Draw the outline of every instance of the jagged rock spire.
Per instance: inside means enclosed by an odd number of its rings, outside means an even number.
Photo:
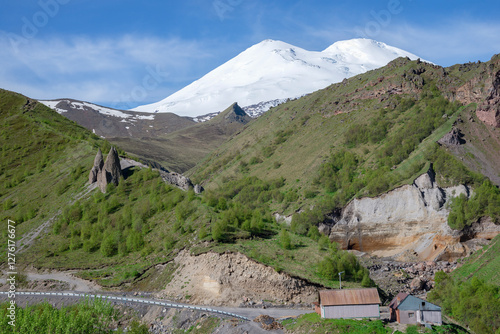
[[[98,185],[102,192],[105,192],[106,187],[109,183],[113,183],[114,185],[118,185],[119,179],[122,175],[120,164],[120,160],[117,152],[115,148],[116,147],[112,147],[107,157],[101,172],[100,177],[98,177]]]
[[[98,169],[102,169],[104,162],[102,152],[100,148],[98,148],[98,151],[94,161],[94,166],[100,168]]]
[[[89,177],[89,183],[91,184],[97,181],[98,180],[98,176],[104,165],[103,156],[100,148],[99,148],[95,158],[94,160],[94,164],[90,172]]]
[[[102,192],[106,192],[106,188],[109,183],[113,183],[113,184],[118,186],[119,180],[122,175],[119,156],[115,148],[116,147],[112,147],[104,163],[103,156],[100,147],[96,156],[94,160],[94,164],[90,172],[89,177],[89,183],[92,184],[96,182]]]

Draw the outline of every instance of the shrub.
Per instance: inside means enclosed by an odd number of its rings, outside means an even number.
[[[279,242],[282,248],[285,249],[289,250],[293,248],[290,236],[287,230],[283,228],[282,228],[279,235]]]
[[[109,234],[102,239],[100,250],[102,255],[106,257],[109,257],[115,254],[117,247],[114,237],[110,234]]]
[[[436,303],[442,307],[442,312],[447,315],[450,316],[468,326],[476,333],[495,333],[500,327],[500,301],[499,288],[496,286],[483,281],[475,277],[469,280],[463,282],[454,279],[443,272],[438,272],[435,276],[436,287],[427,295],[431,302]]]
[[[318,242],[319,250],[321,250],[328,249],[329,247],[330,242],[329,238],[325,235],[321,235],[319,239],[318,238]]]
[[[142,234],[140,233],[131,232],[128,236],[126,240],[127,249],[130,251],[139,251],[143,248],[144,244],[144,240]]]

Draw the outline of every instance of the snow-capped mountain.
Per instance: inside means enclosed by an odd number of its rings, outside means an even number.
[[[140,106],[132,110],[155,113],[171,112],[178,115],[194,117],[222,111],[234,101],[244,107],[259,105],[262,107],[249,113],[256,115],[262,110],[276,104],[272,102],[302,96],[347,78],[385,65],[392,60],[399,57],[408,57],[414,60],[417,56],[403,50],[370,39],[353,39],[335,43],[323,51],[309,51],[280,41],[266,40],[249,48],[235,57],[179,91],[156,103]]]

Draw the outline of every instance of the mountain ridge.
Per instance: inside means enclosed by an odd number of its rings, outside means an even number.
[[[74,121],[88,129],[97,135],[105,138],[116,137],[139,137],[154,138],[161,134],[169,133],[194,124],[196,123],[189,117],[182,117],[171,113],[153,114],[114,109],[102,106],[89,102],[66,98],[61,99],[49,100],[38,100],[43,104],[49,107],[67,118]]]

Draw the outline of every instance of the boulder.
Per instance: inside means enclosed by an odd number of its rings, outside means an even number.
[[[417,188],[422,191],[426,189],[430,189],[434,188],[434,175],[431,169],[430,168],[428,172],[423,174],[416,179],[415,179],[414,183]]]
[[[203,192],[204,190],[204,189],[201,185],[197,184],[194,186],[194,190],[195,194],[199,194]]]
[[[423,289],[425,285],[425,281],[421,278],[420,277],[416,277],[411,281],[410,286],[410,288],[414,290],[421,290]]]
[[[451,131],[441,138],[438,142],[439,143],[446,146],[457,146],[461,145],[465,143],[465,140],[463,139],[463,135],[458,128],[453,128]]]

